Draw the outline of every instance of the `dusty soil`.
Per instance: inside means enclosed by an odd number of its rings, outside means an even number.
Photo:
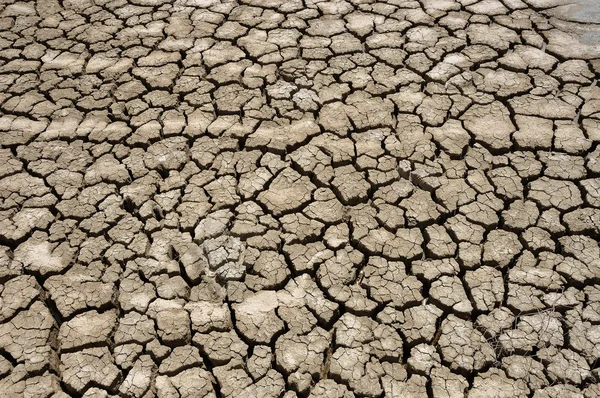
[[[595,398],[600,396],[600,133],[600,7],[593,1],[522,0],[236,0],[53,0],[23,1],[3,0],[0,5],[0,394],[4,397],[278,397]]]

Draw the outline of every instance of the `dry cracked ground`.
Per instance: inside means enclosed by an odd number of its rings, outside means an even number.
[[[587,0],[579,5],[559,0],[236,0],[54,0],[22,1],[4,0],[0,6],[0,392],[3,397],[273,397],[598,398],[600,393],[600,89],[600,7]]]

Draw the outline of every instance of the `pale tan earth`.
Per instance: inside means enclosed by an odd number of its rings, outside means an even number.
[[[0,397],[216,397],[600,398],[600,86],[600,4],[593,0],[238,0],[4,0],[0,2]]]

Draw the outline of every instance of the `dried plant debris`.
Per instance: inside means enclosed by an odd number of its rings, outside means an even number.
[[[600,86],[599,6],[588,0],[36,0],[4,0],[0,6],[0,396],[13,397],[273,397],[594,398],[600,396]]]

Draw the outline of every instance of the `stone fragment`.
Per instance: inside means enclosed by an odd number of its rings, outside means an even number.
[[[546,177],[542,177],[530,183],[530,187],[528,197],[535,201],[544,208],[555,207],[560,210],[569,210],[575,208],[583,203],[580,192],[577,188],[575,184],[569,181],[557,180]]]
[[[47,367],[56,368],[57,364],[57,357],[52,347],[56,347],[56,323],[50,312],[41,301],[35,301],[28,309],[20,312],[9,321],[0,325],[0,345],[6,353],[8,353],[17,364],[24,364],[25,371],[30,372],[34,372],[39,371]]]
[[[471,371],[481,369],[495,360],[496,354],[485,338],[478,330],[474,328],[471,322],[465,321],[450,314],[442,324],[441,329],[441,334],[438,343],[441,350],[443,363],[447,363],[450,369],[455,369],[459,371]]]
[[[530,391],[525,382],[518,380],[510,380],[501,369],[493,368],[486,372],[476,376],[472,387],[468,394],[469,397],[476,397],[480,398],[493,396],[501,398],[520,397],[528,395]]]
[[[433,395],[436,397],[445,398],[450,398],[456,396],[464,395],[468,387],[468,381],[462,376],[452,372],[446,367],[437,367],[432,369],[431,374],[431,382]]]
[[[150,304],[148,310],[148,314],[155,320],[158,331],[158,335],[166,345],[181,345],[189,341],[191,336],[190,321],[190,317],[188,313],[179,302],[172,300],[157,299]]]
[[[119,389],[120,392],[129,396],[142,397],[150,389],[153,377],[153,373],[156,367],[156,366],[149,355],[142,355],[136,362],[123,381]]]
[[[104,388],[113,390],[115,388],[121,374],[119,370],[112,362],[111,354],[108,347],[97,347],[84,349],[76,352],[63,354],[61,356],[61,372],[63,380],[68,387],[82,394],[84,389],[92,383]]]
[[[451,309],[451,311],[461,314],[469,314],[474,309],[465,291],[461,281],[458,277],[446,276],[442,276],[431,284],[430,293],[430,298],[441,306]]]
[[[7,281],[0,290],[0,322],[3,322],[15,315],[21,310],[25,309],[40,295],[41,291],[39,285],[33,276],[21,275]]]
[[[108,311],[100,314],[96,311],[88,311],[88,312],[78,315],[61,325],[58,336],[60,347],[62,351],[68,351],[89,345],[104,344],[108,343],[108,338],[116,324],[117,316],[114,311]]]
[[[250,296],[240,303],[233,305],[236,319],[236,326],[242,335],[256,343],[269,344],[274,335],[283,329],[284,325],[280,318],[277,316],[275,311],[279,305],[277,294],[271,291],[261,291]]]
[[[261,192],[258,196],[258,201],[264,205],[277,216],[285,214],[297,209],[306,203],[311,200],[312,194],[315,188],[308,178],[300,175],[292,169],[286,168],[274,179],[270,185],[268,190]]]
[[[495,308],[501,303],[504,297],[504,282],[502,273],[495,268],[484,266],[472,271],[467,271],[465,275],[465,281],[473,301],[475,308],[480,311],[490,311]]]
[[[440,127],[432,127],[425,130],[431,133],[435,141],[446,151],[451,155],[461,155],[468,144],[471,138],[468,132],[464,129],[459,121],[451,119],[447,121]]]
[[[519,253],[522,248],[522,245],[518,239],[518,236],[514,233],[502,230],[495,230],[490,232],[484,245],[483,261],[491,266],[507,267],[510,263]]]
[[[512,145],[510,139],[511,135],[516,129],[510,118],[509,112],[504,105],[498,102],[493,102],[488,105],[474,105],[469,108],[462,117],[465,128],[474,136],[476,140],[493,150],[508,150]]]

